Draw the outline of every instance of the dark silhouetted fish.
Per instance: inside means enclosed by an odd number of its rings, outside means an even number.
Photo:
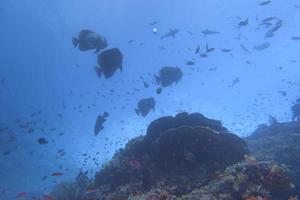
[[[161,39],[164,39],[170,37],[176,38],[175,37],[179,32],[179,30],[177,29],[171,29],[170,31],[161,36]]]
[[[220,48],[222,52],[227,53],[231,52],[232,50],[233,49]]]
[[[265,35],[265,38],[273,37],[275,32],[281,28],[283,23],[282,24],[282,20],[279,20],[273,27],[269,29]]]
[[[107,112],[104,112],[103,115],[99,115],[97,118],[94,129],[94,135],[97,136],[100,132],[100,131],[104,129],[103,125],[109,115]]]
[[[260,2],[262,3],[258,4],[262,6],[267,5],[271,3],[271,0],[266,0],[268,1]]]
[[[158,76],[155,76],[155,77],[157,84],[161,85],[162,87],[166,87],[170,85],[175,82],[177,83],[182,78],[183,74],[180,68],[176,67],[162,67],[160,71]]]
[[[47,144],[49,142],[44,138],[39,138],[38,141],[39,144]]]
[[[84,51],[91,50],[95,49],[95,53],[99,52],[102,49],[106,48],[108,44],[105,38],[94,32],[89,30],[81,30],[77,39],[75,36],[73,39],[73,43],[74,47],[76,47],[78,46],[80,51]]]
[[[209,48],[208,43],[206,43],[206,53],[209,53],[215,50],[215,48]]]
[[[198,54],[200,51],[200,45],[198,45],[195,51],[195,54]]]
[[[238,28],[239,27],[247,26],[249,23],[248,17],[246,20],[242,21],[241,20],[238,24]]]
[[[253,47],[254,49],[260,51],[258,50],[263,50],[269,48],[271,44],[268,42],[263,43],[258,45],[256,45]]]
[[[200,32],[205,35],[203,36],[211,35],[220,34],[220,32],[219,31],[215,31],[207,29],[203,30]]]
[[[141,116],[146,117],[152,108],[153,111],[155,111],[155,99],[153,97],[149,97],[149,98],[142,99],[138,102],[137,107],[139,108],[135,109],[135,111],[139,116],[141,113]]]
[[[251,51],[242,44],[240,44],[241,49],[245,51],[246,53],[251,54]]]
[[[300,36],[293,36],[295,37],[291,37],[291,40],[300,40]]]
[[[119,49],[115,48],[111,49],[109,49],[100,53],[98,56],[98,64],[99,66],[94,67],[98,77],[101,77],[102,74],[104,74],[105,78],[109,79],[110,78],[114,75],[115,71],[119,68],[121,72],[122,71],[123,57],[123,55]]]

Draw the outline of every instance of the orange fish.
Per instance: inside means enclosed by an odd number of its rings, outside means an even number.
[[[85,192],[85,194],[93,194],[97,192],[99,190],[97,189],[87,189]]]
[[[137,160],[129,160],[128,162],[131,168],[135,170],[138,170],[142,168],[142,167],[141,163]]]
[[[62,176],[64,174],[60,172],[56,172],[51,175],[52,176]]]
[[[22,198],[27,196],[27,192],[21,192],[17,194],[16,197],[17,198]]]

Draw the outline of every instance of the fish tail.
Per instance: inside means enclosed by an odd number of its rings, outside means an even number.
[[[72,42],[75,48],[77,47],[79,43],[79,39],[75,37],[74,36]]]
[[[98,77],[101,78],[102,72],[101,68],[98,66],[94,66],[94,70],[95,70]]]
[[[97,54],[101,49],[102,48],[97,48],[94,53],[95,54]]]
[[[137,109],[135,109],[136,114],[139,115],[140,113],[141,112]]]

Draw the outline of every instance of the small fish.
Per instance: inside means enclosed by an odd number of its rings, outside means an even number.
[[[200,58],[201,57],[205,58],[209,56],[205,53],[201,53],[203,54],[200,54]]]
[[[63,173],[59,172],[55,172],[51,174],[51,176],[56,177],[64,175]]]
[[[198,54],[200,51],[200,46],[198,45],[195,51],[195,54]]]
[[[158,88],[157,88],[156,92],[157,94],[161,94],[162,90],[162,88],[160,87]]]
[[[170,37],[176,38],[175,37],[179,32],[179,30],[177,29],[171,29],[170,31],[161,36],[161,39],[164,39]]]
[[[148,24],[151,26],[153,26],[158,24],[158,22],[157,21],[153,21]]]
[[[4,128],[0,128],[0,132],[3,132],[8,130],[8,127],[2,127]]]
[[[87,189],[85,192],[85,194],[94,194],[98,192],[98,189]]]
[[[16,197],[17,199],[26,197],[28,193],[26,192],[21,192],[17,194]]]
[[[242,21],[241,20],[238,24],[238,28],[239,27],[247,26],[249,24],[248,17],[246,20]]]
[[[296,37],[291,37],[291,40],[300,40],[300,36],[294,36]]]
[[[144,86],[145,88],[149,88],[149,83],[144,82]]]
[[[262,23],[266,23],[271,21],[277,17],[269,17],[264,19],[263,18]]]
[[[203,30],[200,32],[205,35],[203,36],[211,35],[220,34],[220,32],[219,31],[215,31],[207,29]]]
[[[142,167],[141,163],[137,160],[129,160],[128,163],[131,168],[135,170],[138,170],[142,168]]]
[[[268,42],[266,42],[259,45],[256,45],[253,47],[254,49],[259,51],[262,50],[269,48],[271,44]]]
[[[267,0],[267,1],[262,2],[258,5],[262,6],[267,5],[271,3],[271,0]]]
[[[275,32],[281,28],[283,24],[284,23],[280,20],[270,29],[269,29],[265,35],[265,38],[273,37]]]
[[[47,179],[47,176],[45,176],[40,180],[43,181]]]
[[[226,49],[220,48],[222,52],[227,53],[231,52],[233,50],[231,49]]]
[[[39,138],[38,141],[39,144],[47,144],[49,142],[44,138]]]
[[[5,156],[10,154],[11,152],[12,151],[7,151],[1,154]]]
[[[215,50],[215,48],[209,48],[208,43],[206,43],[206,53],[209,53]]]
[[[240,44],[241,49],[248,53],[249,54],[251,54],[251,51],[246,48],[243,44]]]
[[[186,65],[192,66],[190,65],[195,65],[195,62],[193,61],[188,61],[187,60]]]

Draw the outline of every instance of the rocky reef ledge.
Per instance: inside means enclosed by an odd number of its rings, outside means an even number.
[[[252,200],[259,199],[288,199],[292,193],[293,185],[283,169],[274,162],[259,162],[250,156],[246,141],[231,133],[223,126],[220,121],[209,119],[198,113],[181,113],[173,117],[162,117],[152,122],[149,126],[145,136],[138,137],[130,141],[125,148],[116,153],[110,162],[106,164],[104,168],[98,172],[93,180],[78,179],[76,183],[68,183],[73,186],[67,188],[68,184],[61,184],[54,189],[53,194],[59,200],[134,200],[188,200],[205,199],[209,200],[220,199]],[[68,198],[68,194],[73,194],[72,198]]]

